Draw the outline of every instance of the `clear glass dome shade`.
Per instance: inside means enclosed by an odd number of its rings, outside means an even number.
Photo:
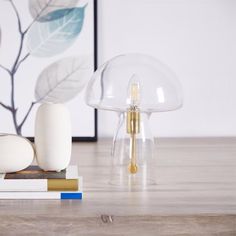
[[[94,74],[88,85],[86,95],[86,100],[89,105],[95,108],[115,111],[124,112],[129,108],[132,102],[132,93],[133,93],[136,99],[135,101],[137,104],[141,112],[158,112],[174,110],[180,108],[182,104],[182,91],[180,83],[174,73],[165,65],[156,59],[150,56],[139,54],[129,54],[117,56],[100,67]],[[132,92],[135,88],[136,84],[136,92]]]

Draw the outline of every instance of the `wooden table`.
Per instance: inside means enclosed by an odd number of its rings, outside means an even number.
[[[220,139],[163,139],[157,140],[156,160],[158,184],[147,191],[139,192],[132,192],[121,190],[117,186],[112,186],[107,182],[110,169],[109,158],[110,154],[111,140],[102,140],[96,143],[77,143],[73,144],[72,164],[78,164],[80,173],[84,179],[84,197],[83,201],[25,200],[0,200],[0,235],[112,235],[215,235],[236,235],[236,138],[222,138]]]

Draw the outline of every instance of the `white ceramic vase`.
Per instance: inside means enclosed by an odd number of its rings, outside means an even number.
[[[71,125],[70,114],[68,110],[65,105],[61,104],[42,104],[38,109],[36,116],[35,127],[35,141],[36,157],[39,167],[46,171],[60,171],[64,169],[69,165],[71,156],[71,148],[72,144],[71,135]]]

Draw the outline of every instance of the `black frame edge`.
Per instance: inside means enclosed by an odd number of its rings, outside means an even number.
[[[98,53],[97,36],[98,36],[97,31],[98,26],[97,21],[98,21],[97,8],[97,0],[93,0],[94,6],[94,14],[93,18],[94,26],[94,71],[96,71],[98,64]],[[98,114],[97,109],[94,109],[94,113],[95,125],[94,123],[95,132],[94,130],[95,134],[94,137],[72,137],[72,142],[96,142],[98,139]]]

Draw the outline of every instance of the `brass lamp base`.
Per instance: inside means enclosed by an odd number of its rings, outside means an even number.
[[[129,109],[127,113],[127,133],[130,134],[130,162],[128,166],[128,170],[130,174],[136,174],[138,170],[138,167],[136,161],[137,154],[136,153],[136,133],[137,135],[140,131],[140,113],[137,107],[134,106]]]

